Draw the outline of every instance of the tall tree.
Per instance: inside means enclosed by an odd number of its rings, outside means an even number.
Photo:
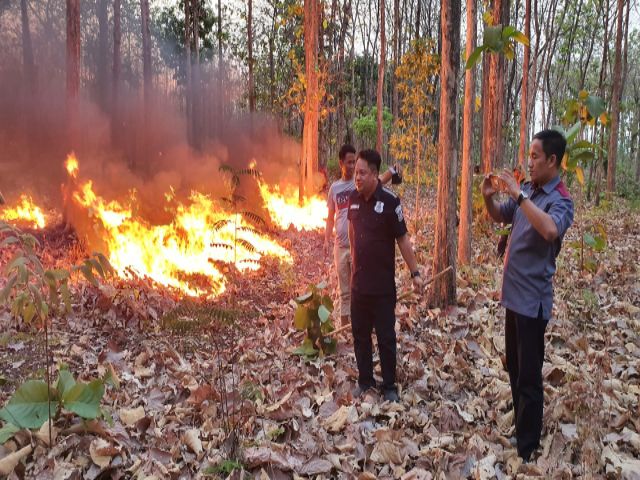
[[[529,75],[530,51],[529,45],[524,45],[523,69],[521,91],[520,127],[520,139],[518,153],[518,164],[523,170],[525,167],[526,146],[528,141],[528,97]],[[525,36],[529,39],[531,35],[530,20],[531,0],[525,0]]]
[[[34,58],[29,20],[27,0],[21,0],[21,15],[22,37],[23,69],[25,85],[27,85],[30,95],[34,94],[37,87],[36,68]]]
[[[377,135],[376,148],[382,155],[383,143],[383,98],[384,76],[385,68],[386,46],[385,21],[385,0],[379,0],[380,20],[380,57],[378,69],[377,98]]]
[[[464,111],[463,116],[463,134],[461,180],[460,217],[460,223],[458,233],[458,262],[464,265],[470,263],[471,259],[472,198],[473,176],[472,146],[473,132],[473,122],[475,101],[475,66],[465,71]],[[476,47],[476,0],[466,0],[466,58],[468,59]]]
[[[250,112],[255,112],[255,93],[254,76],[253,41],[252,18],[252,6],[253,2],[252,0],[248,0],[247,19],[248,67],[249,76],[248,81],[249,85],[248,86],[249,108]]]
[[[80,81],[80,2],[79,0],[66,0],[66,8],[66,80],[67,102],[67,120],[69,148],[77,148],[78,134],[78,101]]]
[[[611,103],[611,129],[609,139],[607,169],[607,195],[610,197],[615,190],[615,181],[618,144],[618,139],[620,116],[620,99],[622,91],[622,58],[623,54],[622,49],[623,25],[624,11],[624,0],[617,0],[617,20],[615,50],[615,55]]]
[[[457,116],[457,81],[460,58],[460,35],[461,5],[460,0],[443,0],[441,6],[441,59],[440,84],[441,88],[438,145],[438,175],[437,208],[433,257],[433,274],[439,272],[451,265],[452,272],[434,281],[432,293],[432,303],[437,306],[445,306],[453,304],[456,299],[456,200],[457,128],[456,122]]]
[[[141,14],[142,39],[143,59],[143,74],[144,92],[145,112],[147,112],[151,101],[150,97],[152,84],[151,59],[151,46],[150,23],[149,0],[140,0]]]
[[[112,140],[116,146],[119,142],[119,133],[120,98],[119,100],[120,86],[121,58],[121,0],[114,0],[114,20],[113,41],[112,92],[111,132]]]
[[[314,175],[318,170],[318,127],[319,123],[318,114],[319,107],[318,86],[318,20],[319,16],[318,7],[318,0],[304,0],[304,35],[306,92],[304,122],[302,145],[301,178],[299,195],[301,200],[306,195],[311,195],[315,193],[313,183]]]
[[[98,102],[102,109],[106,110],[108,106],[108,48],[109,44],[108,29],[108,4],[109,0],[98,0],[97,7],[98,31],[98,42],[97,69],[96,76],[97,78]]]
[[[192,69],[192,55],[191,51],[192,35],[192,15],[191,0],[184,0],[185,28],[185,87],[186,132],[187,136],[187,142],[192,145],[194,144],[193,121],[193,92]]]

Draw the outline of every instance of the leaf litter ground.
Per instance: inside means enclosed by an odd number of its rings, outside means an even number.
[[[558,262],[555,315],[546,334],[544,431],[541,446],[532,463],[522,465],[510,440],[513,435],[510,389],[503,365],[503,311],[498,304],[501,266],[494,254],[496,237],[477,231],[473,266],[460,269],[458,276],[458,305],[445,311],[429,309],[424,298],[406,297],[398,306],[398,377],[402,403],[389,405],[373,392],[356,401],[351,394],[357,374],[349,332],[341,334],[336,355],[308,362],[290,353],[303,339],[292,327],[293,307],[287,302],[310,283],[327,277],[335,287],[335,276],[321,250],[321,234],[286,232],[281,235],[295,254],[294,266],[267,265],[264,270],[237,279],[217,304],[243,312],[232,325],[221,322],[178,334],[161,326],[163,316],[173,308],[180,297],[143,281],[111,283],[98,289],[83,284],[77,285],[73,315],[52,321],[52,363],[67,366],[84,381],[110,372],[120,385],[108,388],[103,403],[105,420],[80,423],[77,417],[63,413],[53,425],[57,437],[50,451],[46,446],[47,435],[21,431],[0,447],[0,463],[15,451],[25,453],[9,478],[95,479],[100,478],[225,478],[234,466],[254,478],[473,478],[582,477],[637,478],[640,470],[640,350],[639,213],[619,205],[614,211],[579,212]],[[0,399],[4,403],[24,379],[44,376],[42,336],[24,328],[18,332],[7,311],[1,311]],[[610,247],[593,256],[600,267],[593,273],[579,271],[580,251],[568,245],[596,222],[605,222]],[[82,253],[71,236],[59,232],[44,240],[43,258],[48,265],[63,265]],[[425,265],[433,234],[430,220],[415,239]],[[398,283],[401,293],[411,283],[399,258]],[[230,477],[242,478],[238,469]]]

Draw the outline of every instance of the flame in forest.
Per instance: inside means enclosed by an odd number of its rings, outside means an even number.
[[[134,193],[125,201],[107,201],[95,192],[93,182],[89,180],[80,183],[74,188],[71,200],[75,208],[79,208],[90,217],[99,242],[104,242],[107,257],[119,275],[126,278],[133,272],[139,276],[146,276],[163,285],[173,287],[189,295],[198,296],[203,295],[214,296],[225,292],[226,283],[225,270],[234,265],[241,272],[260,269],[260,259],[264,256],[275,257],[290,263],[292,259],[288,251],[238,214],[230,213],[208,196],[198,192],[192,192],[187,202],[175,201],[173,190],[164,195],[174,216],[170,223],[155,226],[136,214],[137,201]],[[77,173],[77,159],[73,169],[68,168],[75,163],[67,159],[67,171]]]
[[[17,205],[13,207],[8,207],[3,210],[1,214],[3,219],[6,221],[20,223],[32,228],[44,228],[46,224],[46,220],[45,215],[40,207],[35,204],[31,196],[24,194],[22,194]]]
[[[78,161],[74,153],[70,153],[67,157],[65,164],[65,168],[67,172],[71,178],[77,178],[79,167]]]
[[[328,212],[326,199],[319,195],[304,199],[301,205],[299,201],[298,192],[296,187],[292,185],[282,188],[275,186],[270,186],[260,181],[260,190],[267,209],[273,222],[281,229],[288,229],[290,226],[299,231],[312,231],[324,228]]]

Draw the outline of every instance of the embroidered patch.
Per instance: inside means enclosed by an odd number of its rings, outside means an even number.
[[[397,216],[399,222],[402,222],[404,218],[403,215],[402,206],[400,205],[398,205],[395,210],[395,212]]]
[[[375,206],[374,208],[375,212],[380,214],[381,213],[383,212],[384,204],[382,201],[377,201]]]
[[[359,209],[359,206],[361,205],[357,204],[351,204],[350,207],[350,209]]]

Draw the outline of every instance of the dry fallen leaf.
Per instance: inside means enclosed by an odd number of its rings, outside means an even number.
[[[353,405],[349,406],[345,406],[343,405],[324,421],[323,424],[329,432],[337,432],[343,430],[347,423],[354,423],[358,418],[357,410]]]
[[[141,406],[134,409],[130,409],[124,408],[120,409],[118,413],[121,420],[126,426],[131,426],[135,424],[139,420],[145,416],[145,412],[144,407]]]
[[[183,437],[183,441],[188,448],[194,453],[198,456],[203,450],[202,443],[199,437],[200,433],[198,429],[191,429],[185,433]]]
[[[50,438],[49,433],[49,422],[45,421],[37,433],[35,434],[36,438],[43,442],[45,445],[50,446],[49,442]],[[51,426],[51,441],[55,443],[58,433],[57,427]]]
[[[6,456],[0,460],[0,475],[7,476],[11,474],[20,461],[31,453],[32,449],[31,445],[28,445],[23,448]]]
[[[91,460],[97,465],[102,468],[106,468],[110,465],[112,457],[118,453],[118,450],[113,447],[108,441],[98,437],[91,442],[89,449]]]

